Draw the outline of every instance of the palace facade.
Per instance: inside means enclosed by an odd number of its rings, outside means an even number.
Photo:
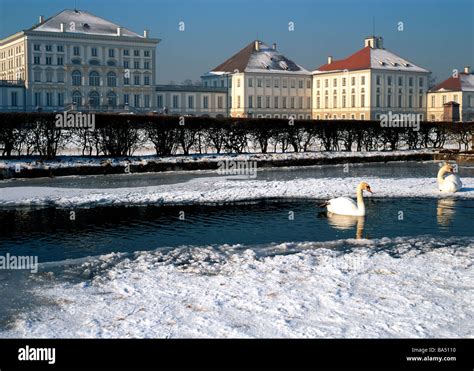
[[[87,12],[75,9],[63,11],[47,19],[40,15],[38,24],[0,40],[0,111],[102,111],[222,117],[288,118],[303,119],[343,119],[376,120],[384,113],[421,114],[425,120],[456,120],[457,104],[459,107],[459,120],[474,120],[474,77],[469,69],[429,90],[430,71],[384,48],[382,36],[367,37],[363,48],[346,58],[338,60],[328,57],[327,63],[311,72],[278,51],[276,44],[269,45],[259,40],[255,40],[201,77],[201,85],[156,85],[156,48],[161,39],[151,38],[147,29],[141,34]],[[449,110],[455,114],[448,117]]]
[[[23,105],[15,105],[15,101],[11,99],[2,106],[15,111],[19,106],[26,110],[61,110],[73,105],[75,109],[112,110],[129,106],[141,110],[151,109],[153,105],[156,59],[156,46],[160,40],[149,37],[147,30],[141,35],[82,10],[65,10],[47,20],[40,16],[38,23],[29,29],[19,32],[0,41],[0,79],[9,82],[22,82],[26,93]]]
[[[424,69],[384,48],[382,37],[371,36],[365,39],[364,47],[347,58],[340,60],[333,60],[330,55],[326,64],[316,69],[313,73],[313,107],[312,111],[314,119],[346,119],[375,120],[379,118],[380,114],[390,111],[394,114],[402,113],[407,114],[422,114],[425,118],[426,96],[430,71]]]
[[[474,76],[471,72],[469,66],[465,66],[463,72],[455,71],[452,76],[434,87],[428,92],[427,101],[427,116],[430,121],[452,121],[454,116],[455,121],[474,121]],[[454,108],[454,112],[450,111]]]

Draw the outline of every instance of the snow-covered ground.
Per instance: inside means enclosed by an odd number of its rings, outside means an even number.
[[[80,167],[125,166],[146,165],[149,163],[162,163],[177,164],[190,162],[194,163],[228,161],[287,161],[291,160],[326,159],[352,159],[354,163],[358,158],[383,157],[389,157],[436,153],[437,151],[430,149],[422,150],[379,151],[361,152],[304,152],[272,153],[262,154],[258,153],[250,154],[216,154],[198,155],[200,154],[163,157],[157,156],[135,156],[116,158],[99,158],[79,156],[63,156],[53,160],[38,160],[37,158],[15,159],[0,159],[0,169],[9,169],[13,171],[18,167],[21,169],[46,169]]]
[[[31,290],[34,295],[46,298],[49,304],[17,316],[9,328],[0,333],[0,337],[173,337],[413,337],[474,337],[474,242],[422,237],[372,240],[343,240],[331,242],[286,243],[265,248],[280,254],[255,255],[255,250],[235,246],[182,248],[169,251],[139,252],[131,256],[111,254],[74,265],[69,262],[63,264],[76,274],[94,278],[65,282],[64,276],[53,278]],[[298,253],[284,254],[296,248]],[[41,267],[47,272],[51,267]]]
[[[1,188],[0,195],[0,206],[38,206],[81,207],[127,205],[146,205],[151,204],[162,205],[200,204],[237,202],[279,198],[293,198],[324,199],[340,196],[355,197],[355,187],[363,180],[369,183],[374,193],[371,197],[428,197],[441,198],[445,197],[468,198],[474,198],[474,177],[462,178],[463,188],[460,192],[449,194],[440,192],[437,187],[436,178],[382,178],[370,177],[361,179],[357,178],[317,178],[267,181],[248,178],[244,176],[227,177],[223,176],[196,178],[184,183],[144,187],[104,189],[82,189],[51,187],[9,187]]]

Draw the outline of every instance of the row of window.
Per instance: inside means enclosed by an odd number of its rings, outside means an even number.
[[[286,119],[290,118],[303,120],[304,119],[309,120],[311,119],[311,115],[305,115],[307,116],[301,114],[297,115],[293,114],[275,114],[274,113],[273,118],[279,118]],[[256,117],[259,118],[272,118],[272,114],[257,114]],[[248,112],[247,117],[253,117],[253,113],[249,113]],[[239,118],[242,116],[239,114],[235,117]]]
[[[349,82],[351,86],[356,85],[357,81],[357,76],[353,76],[349,78],[347,77],[341,77],[340,82],[341,86],[347,86]],[[393,76],[386,76],[386,85],[390,86],[394,85],[395,80]],[[381,86],[384,79],[382,75],[376,75],[376,85]],[[404,76],[397,76],[397,86],[404,86]],[[415,79],[413,76],[408,76],[408,86],[413,87]],[[331,78],[332,82],[332,87],[337,87],[339,82],[339,78]],[[419,76],[418,81],[418,87],[424,87],[424,78]],[[324,87],[327,88],[329,87],[330,80],[331,79],[327,78],[323,80],[324,82]],[[318,90],[321,86],[321,79],[316,79],[316,87]],[[365,76],[360,76],[360,85],[365,85]]]
[[[180,95],[172,95],[171,100],[171,105],[172,109],[180,109]],[[196,109],[195,102],[195,97],[191,95],[187,96],[187,102],[186,109]],[[209,102],[209,96],[202,96],[202,109],[210,109]],[[164,95],[157,95],[157,108],[164,108]],[[217,96],[217,109],[224,109],[224,96]]]
[[[34,55],[33,58],[33,64],[36,65],[40,65],[41,63],[41,57],[38,55]],[[53,57],[49,56],[46,56],[44,60],[46,65],[52,65],[53,63]],[[56,57],[55,62],[56,62],[55,65],[64,65],[64,58],[62,57]]]
[[[56,77],[56,81],[53,81],[54,73],[55,71],[51,70],[42,71],[38,70],[33,72],[33,78],[34,82],[50,82],[65,83],[65,75],[63,71],[56,71]],[[151,86],[151,76],[147,75],[141,76],[140,74],[133,74],[133,85],[142,85],[142,78],[143,76],[143,85]],[[95,71],[91,71],[88,76],[88,86],[101,86],[101,77],[99,73]],[[77,86],[83,86],[82,72],[76,70],[71,73],[72,85]],[[106,78],[106,86],[115,87],[118,85],[118,76],[112,71],[107,73]],[[126,85],[131,85],[131,77],[124,77],[123,84]],[[45,75],[45,80],[43,80],[43,75]]]
[[[256,106],[254,107],[254,98],[251,94],[248,98],[248,108],[267,108],[265,109],[273,108],[277,109],[282,108],[284,109],[288,108],[295,109],[305,109],[303,108],[311,109],[311,97],[307,97],[306,102],[306,108],[303,103],[304,102],[303,97],[298,97],[297,96],[298,100],[294,99],[297,97],[289,97],[289,107],[287,107],[288,97],[281,97],[281,107],[280,106],[280,96],[273,96],[273,106],[271,106],[271,100],[272,102],[271,96],[257,96],[256,102]]]
[[[45,44],[44,50],[47,52],[53,52],[53,46],[49,44],[47,44],[46,46]],[[38,52],[42,50],[41,48],[41,44],[34,44],[33,46],[33,50]],[[56,48],[56,52],[63,53],[64,51],[64,46],[62,45],[57,45]]]
[[[335,114],[334,113],[331,117],[329,114],[326,114],[323,116],[325,120],[332,119],[336,120],[339,117]],[[357,117],[358,116],[354,113],[349,115],[350,119],[355,120]],[[360,120],[365,120],[365,114],[363,113],[361,113],[359,117]],[[346,115],[347,114],[342,114],[340,118],[341,119],[343,120],[347,118]],[[320,120],[321,118],[321,116],[320,115],[316,115],[316,120]]]
[[[389,87],[393,85],[393,77],[391,76],[386,76],[386,83]],[[377,74],[376,79],[376,85],[379,85],[378,86],[382,85],[383,77]],[[404,82],[404,80],[403,76],[398,76],[397,81],[397,85],[399,86],[403,86]],[[408,78],[408,86],[413,88],[414,84],[414,77],[410,76]],[[423,88],[424,84],[424,78],[419,76],[418,81],[418,86]]]
[[[357,80],[357,76],[353,76],[349,79],[352,86],[356,85]],[[341,82],[341,86],[347,86],[347,80],[350,78],[344,77],[340,78]],[[338,77],[334,77],[333,79],[332,77],[332,85],[333,87],[337,87],[339,78]],[[324,87],[327,88],[329,87],[329,82],[330,80],[331,79],[327,78],[323,80],[324,82]],[[316,82],[316,88],[319,89],[321,88],[321,79],[317,79]],[[365,85],[365,76],[360,76],[360,85]]]
[[[302,120],[306,118],[308,120],[312,119],[311,118],[311,115],[305,115],[307,116],[300,114],[301,115],[287,114],[281,114],[283,115],[278,114],[274,114],[273,117],[278,119],[279,118],[286,119],[292,117],[295,119],[299,119]],[[270,114],[257,114],[256,117],[259,118],[272,118],[272,115]],[[240,117],[240,115],[236,116],[239,117]]]
[[[8,69],[12,69],[18,67],[20,67],[24,65],[24,61],[23,57],[15,57],[17,58],[10,59],[6,61],[1,62],[1,70],[4,71]]]
[[[23,47],[22,45],[19,45],[11,47],[7,50],[5,50],[0,53],[0,59],[4,59],[8,58],[13,57],[16,55],[24,53],[23,52]]]
[[[113,107],[118,105],[118,96],[115,92],[111,91],[105,95],[105,99],[101,102],[101,95],[95,91],[90,92],[85,98],[80,91],[76,91],[72,93],[72,103],[78,106],[85,106],[98,107],[102,105],[111,106]],[[44,93],[40,92],[35,92],[33,98],[33,102],[36,107],[63,107],[65,102],[64,97],[64,93],[60,92],[57,93],[49,92]],[[150,95],[147,94],[142,96],[139,94],[123,94],[123,104],[129,104],[133,103],[133,107],[139,107],[150,108],[151,100]],[[134,98],[131,102],[130,98]]]
[[[341,97],[340,108],[347,108],[347,97],[344,93]],[[356,95],[351,93],[350,98],[350,107],[355,109],[356,105]],[[365,94],[361,94],[360,96],[359,107],[364,108],[365,106]],[[338,96],[334,94],[333,98],[332,107],[330,108],[338,108]],[[316,100],[316,109],[321,109],[321,97],[317,95]],[[325,109],[329,108],[329,97],[325,95],[324,100],[324,107]]]
[[[52,56],[47,56],[43,59],[46,65],[53,65],[53,61],[57,62],[54,65],[64,65],[64,57],[58,57],[54,60]],[[37,55],[34,55],[33,60],[33,64],[40,65],[42,60],[41,56]],[[141,69],[141,63],[138,59],[133,62],[133,69]],[[130,68],[130,61],[127,60],[123,62],[123,66],[126,70]],[[150,69],[150,61],[144,61],[143,66],[144,69]],[[73,65],[74,64],[80,65],[82,63],[80,59],[74,59],[71,61]],[[95,60],[90,60],[89,63],[91,65],[99,65],[101,61]],[[106,65],[112,66],[116,66],[116,61],[108,61]],[[9,63],[11,62],[13,61],[9,61]],[[13,67],[8,67],[11,68]]]
[[[272,79],[268,78],[262,79],[264,78],[247,78],[247,87],[254,87],[254,83],[256,87],[263,87],[265,81],[265,87],[271,88],[272,84]],[[273,88],[280,88],[280,78],[273,78]],[[288,88],[288,79],[282,77],[281,82],[281,88]],[[290,88],[292,89],[296,88],[296,79],[289,79],[290,83]],[[304,80],[299,78],[298,83],[298,88],[303,90],[304,86]],[[307,78],[306,83],[306,88],[311,90],[311,80]],[[237,77],[237,87],[241,87],[241,79]]]
[[[89,86],[100,86],[101,79],[100,74],[96,71],[91,71],[89,74]],[[72,85],[77,86],[82,86],[82,74],[79,70],[72,71]],[[117,75],[113,72],[108,72],[106,78],[107,85],[112,87],[117,86]],[[132,79],[134,85],[142,85],[142,75],[138,74],[133,74],[133,81]],[[151,85],[151,75],[143,75],[143,85]],[[131,75],[125,75],[123,79],[123,85],[131,85]]]
[[[256,86],[259,87],[263,87],[263,79],[261,78],[256,78]],[[296,88],[296,79],[290,79],[290,88]],[[265,87],[270,88],[271,86],[271,79],[267,78],[266,80],[265,78]],[[304,80],[300,79],[299,81],[298,79],[298,87],[299,89],[303,89],[304,84]],[[252,78],[248,78],[248,87],[253,87],[254,85],[254,79]],[[274,88],[279,88],[279,79],[275,78],[274,81]],[[283,88],[287,88],[287,79],[282,79],[282,86]],[[311,80],[307,79],[309,80],[306,80],[306,88],[309,89],[311,88]]]
[[[143,55],[145,57],[151,57],[151,51],[147,50],[133,49],[133,55],[135,57],[139,57]],[[89,47],[90,53],[91,56],[96,57],[99,55],[99,48],[95,47]],[[107,51],[109,57],[114,58],[118,51],[116,48],[108,48]],[[73,56],[80,56],[82,47],[78,46],[73,46]],[[49,52],[53,52],[53,45],[47,43],[44,47],[44,51]],[[42,51],[42,44],[33,44],[33,51]],[[56,52],[63,53],[64,51],[64,45],[56,45]],[[130,49],[123,49],[123,56],[131,56]]]
[[[398,89],[398,93],[397,98],[396,107],[401,108],[405,106],[409,108],[414,108],[414,98],[413,89],[409,89],[409,94],[405,96],[402,91],[402,89]],[[395,105],[392,101],[392,96],[395,96],[390,88],[389,88],[386,95],[385,103],[385,107],[391,108],[392,106],[395,107]],[[376,101],[375,105],[377,108],[382,106],[381,101],[382,96],[380,92],[380,88],[377,88],[376,93]],[[417,107],[422,108],[423,106],[423,90],[420,89],[418,96],[418,103]],[[404,101],[406,96],[406,101]]]
[[[257,96],[255,104],[254,103],[254,96],[250,95],[248,98],[247,106],[242,108],[241,96],[236,96],[236,108],[241,109],[239,108],[251,109],[255,108],[260,109],[264,108],[267,109],[273,108],[274,109],[311,109],[311,97],[306,97],[306,108],[304,105],[304,101],[303,97],[285,97],[273,96],[273,101],[270,96]]]
[[[18,72],[9,71],[8,73],[6,72],[1,73],[0,76],[0,80],[14,81],[15,80],[25,80],[25,71]]]
[[[330,101],[329,96],[324,96],[324,109],[333,108],[354,108],[356,107],[365,108],[365,94],[360,94],[359,104],[357,105],[356,99],[357,95],[355,93],[348,95],[342,94],[339,101],[339,95],[333,95],[332,102],[332,106],[329,105]],[[396,106],[394,101],[395,95],[390,92],[385,96],[385,107],[391,108],[395,106],[399,108],[405,107],[412,108],[414,107],[414,95],[412,90],[407,96],[403,95],[400,91],[397,97]],[[380,108],[382,105],[382,95],[378,91],[375,96],[375,107]],[[423,106],[423,93],[421,90],[418,98],[417,107],[422,108]],[[321,97],[316,95],[316,109],[321,109]],[[347,101],[348,97],[350,99],[349,106]]]
[[[431,106],[432,108],[436,107],[435,102],[436,104],[436,97],[435,95],[431,95]],[[443,106],[446,102],[447,104],[447,97],[446,95],[442,95],[441,103]],[[452,100],[457,103],[459,103],[458,99],[458,95],[456,94],[454,94]],[[470,99],[469,101],[469,106],[470,104]]]

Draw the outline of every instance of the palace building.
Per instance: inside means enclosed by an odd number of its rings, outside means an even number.
[[[47,20],[40,16],[38,24],[26,30],[21,31],[0,41],[0,80],[22,82],[26,92],[22,106],[24,110],[43,110],[47,111],[62,110],[66,107],[74,105],[75,109],[111,110],[122,109],[129,106],[137,110],[149,110],[153,106],[156,61],[155,52],[159,39],[150,38],[147,30],[141,35],[104,19],[81,10],[65,10]],[[11,90],[7,104],[2,105],[8,110],[16,110],[19,103],[10,97],[16,93]]]
[[[437,85],[428,92],[427,101],[427,119],[433,121],[474,121],[474,74],[471,73],[469,66],[466,66],[462,72],[457,71],[449,78]]]
[[[336,60],[330,56],[325,64],[311,72],[279,52],[275,43],[270,45],[256,39],[201,77],[201,85],[156,85],[156,48],[161,39],[151,38],[147,29],[141,34],[82,10],[73,9],[63,11],[47,19],[40,15],[38,24],[0,40],[0,111],[104,111],[142,113],[153,112],[162,114],[213,117],[293,118],[298,119],[343,119],[376,120],[383,114],[416,114],[430,120],[474,120],[474,78],[469,69],[442,82],[428,92],[430,71],[384,48],[382,36],[367,37],[363,48],[344,59]]]
[[[202,76],[203,86],[226,87],[229,92],[228,97],[229,115],[233,117],[280,118],[287,118],[291,116],[297,119],[311,119],[311,82],[312,78],[310,72],[278,52],[276,44],[269,46],[259,40],[255,40],[221,64]]]
[[[425,101],[430,71],[415,64],[384,48],[382,37],[372,36],[365,39],[365,47],[345,59],[335,60],[330,56],[325,64],[316,69],[313,73],[312,115],[313,119],[348,119],[371,120],[378,119],[380,114],[390,112],[394,114],[421,114],[426,117]]]

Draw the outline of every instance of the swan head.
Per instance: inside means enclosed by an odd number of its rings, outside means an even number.
[[[361,182],[359,185],[359,190],[360,188],[363,192],[364,190],[370,193],[374,193],[371,190],[371,188],[369,184],[365,182]]]
[[[445,163],[441,168],[442,171],[443,169],[443,172],[447,172],[454,173],[455,171],[454,167],[450,164],[449,163]]]

